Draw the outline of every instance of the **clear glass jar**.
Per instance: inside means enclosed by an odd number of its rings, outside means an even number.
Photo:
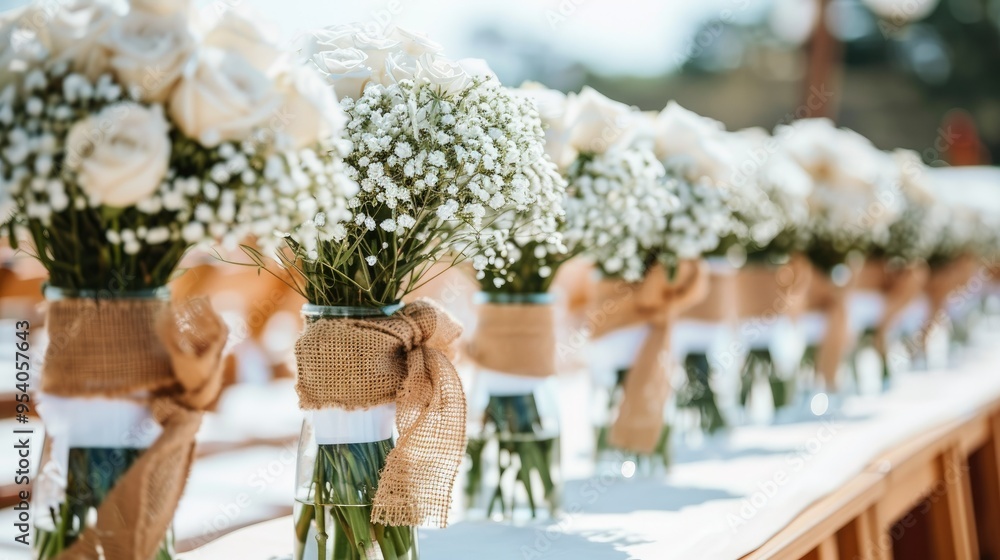
[[[468,442],[465,473],[465,514],[468,519],[488,519],[518,523],[556,518],[561,508],[560,429],[556,378],[531,377],[478,368],[468,396]],[[493,304],[552,305],[554,300],[550,293],[534,294],[480,294],[479,302]]]
[[[418,559],[417,530],[410,526],[387,526],[371,522],[372,505],[386,458],[394,446],[395,404],[387,404],[361,410],[349,410],[333,407],[306,412],[298,445],[295,498],[293,513],[295,533],[294,560],[364,560],[387,559],[414,560]],[[339,318],[371,318],[391,315],[403,305],[378,308],[317,306],[306,303],[302,312],[305,321],[335,320]]]
[[[587,354],[592,384],[590,410],[595,436],[595,461],[600,472],[619,473],[627,478],[639,474],[646,476],[657,476],[665,471],[671,461],[671,419],[676,415],[676,393],[672,391],[664,407],[663,426],[653,452],[644,455],[615,448],[607,441],[612,423],[617,418],[623,395],[625,379],[650,330],[645,324],[616,330],[588,343]]]
[[[33,544],[35,560],[45,560],[57,557],[74,543],[86,527],[96,524],[97,510],[111,489],[141,455],[159,437],[162,429],[139,394],[137,399],[59,397],[39,393],[38,411],[45,426],[46,438],[38,474],[34,483],[33,498],[35,533]],[[65,290],[47,286],[45,290],[46,300],[53,301],[75,298],[98,299],[131,299],[169,301],[168,289],[161,289],[119,293]],[[171,560],[174,556],[173,532],[171,528],[153,558],[157,560]]]

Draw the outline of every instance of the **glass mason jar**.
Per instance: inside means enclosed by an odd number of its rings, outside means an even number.
[[[610,428],[618,415],[623,396],[625,379],[649,332],[648,326],[640,325],[614,331],[590,342],[586,349],[592,384],[590,411],[595,433],[595,462],[600,470],[618,473],[628,478],[638,473],[646,476],[661,475],[670,464],[671,421],[676,413],[676,393],[672,390],[664,408],[663,425],[654,450],[646,455],[614,448],[609,441]]]
[[[558,389],[555,377],[531,377],[478,368],[468,396],[468,443],[465,474],[465,515],[470,519],[488,519],[518,523],[556,518],[561,507],[562,479],[559,461],[559,418]],[[551,294],[483,294],[478,298],[481,303],[530,305],[553,305],[554,299]]]
[[[349,410],[333,407],[306,412],[298,445],[295,498],[293,514],[295,534],[294,560],[367,560],[384,559],[417,560],[417,530],[410,526],[387,526],[371,522],[372,505],[386,458],[394,446],[395,404],[390,403],[360,410]],[[306,304],[302,311],[305,322],[344,318],[370,318],[390,315],[401,308],[401,304],[380,308],[319,306]]]
[[[154,419],[150,410],[140,399],[62,397],[40,394],[38,411],[44,423],[46,436],[39,471],[33,486],[35,534],[33,544],[35,560],[44,560],[56,557],[75,542],[85,528],[96,524],[98,508],[114,486],[138,458],[160,435],[162,428]],[[46,286],[45,297],[50,301],[73,298],[110,299],[109,293],[89,291],[72,291]],[[169,290],[161,289],[114,294],[113,299],[169,300]],[[173,533],[171,528],[153,558],[157,560],[171,560],[174,555]]]

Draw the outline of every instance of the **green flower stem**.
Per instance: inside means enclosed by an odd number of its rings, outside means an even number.
[[[791,402],[796,390],[796,375],[784,380],[778,373],[769,351],[765,349],[751,350],[746,359],[741,377],[741,383],[740,404],[745,407],[748,401],[752,385],[756,378],[766,378],[769,383],[775,410],[779,410],[788,406]],[[804,356],[803,361],[809,361]]]
[[[307,499],[300,498],[295,511],[296,560],[366,560],[378,558],[389,560],[415,560],[417,556],[413,526],[387,526],[371,522],[372,502],[386,458],[393,446],[391,439],[378,442],[351,444],[319,444],[313,472],[312,486]],[[306,550],[310,537],[315,540],[318,551],[315,557],[306,557]]]
[[[705,432],[712,434],[726,427],[726,423],[719,409],[715,395],[710,383],[711,368],[706,354],[697,353],[686,356],[684,365],[687,376],[687,385],[679,392],[677,406],[684,408],[695,408],[699,411],[701,427]]]
[[[558,437],[550,432],[546,433],[533,395],[491,396],[484,414],[480,433],[469,438],[467,453],[469,458],[466,487],[467,502],[472,509],[482,508],[487,518],[492,518],[495,512],[511,519],[517,507],[525,507],[531,518],[536,520],[544,510],[551,518],[556,515],[560,506],[557,482],[558,454]],[[485,448],[495,445],[498,452],[496,486],[489,489],[483,489],[483,478],[487,468],[484,459]],[[517,485],[523,487],[526,503],[518,503],[515,489]]]
[[[144,450],[129,448],[71,448],[69,452],[66,495],[58,510],[50,509],[51,527],[36,527],[34,548],[37,560],[47,560],[56,557],[73,544],[86,527],[88,514],[98,508],[116,483],[139,457]],[[173,533],[169,531],[152,560],[173,560]]]

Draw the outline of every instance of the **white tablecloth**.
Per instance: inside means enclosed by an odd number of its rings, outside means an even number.
[[[563,458],[566,516],[558,523],[519,527],[483,522],[456,522],[447,530],[420,530],[422,558],[462,559],[477,558],[699,559],[706,558],[735,559],[758,547],[811,503],[849,480],[882,452],[935,425],[972,414],[978,407],[1000,396],[1000,351],[996,332],[980,336],[962,364],[950,370],[899,375],[888,395],[847,398],[837,414],[816,418],[804,407],[799,419],[772,426],[744,426],[705,441],[699,447],[676,449],[672,472],[659,479],[624,478],[611,471],[595,472],[590,459],[592,439],[588,410],[589,375],[560,377],[564,419]],[[288,505],[294,470],[294,445],[282,447],[259,447],[204,459],[196,464],[176,521],[177,538],[186,539],[217,529],[225,530],[277,514]],[[291,543],[290,521],[284,517],[267,526],[250,529],[180,556],[192,560],[263,560],[289,554]],[[11,547],[12,511],[0,511],[0,560],[22,560],[31,557],[23,548]],[[287,432],[296,419],[269,418],[260,405],[257,414],[246,417],[243,425],[289,423],[279,431]],[[294,399],[281,399],[280,411],[291,407]],[[0,444],[8,448],[6,429],[0,435]]]
[[[567,481],[564,502],[567,513],[561,522],[517,527],[486,522],[456,522],[448,530],[420,530],[421,557],[436,559],[586,558],[591,559],[736,559],[760,546],[814,501],[847,482],[883,452],[936,425],[968,416],[1000,395],[1000,349],[988,347],[998,336],[981,336],[978,347],[967,353],[965,362],[951,370],[899,375],[888,395],[846,398],[839,412],[816,418],[806,410],[799,420],[766,427],[741,427],[724,436],[707,440],[701,448],[677,450],[675,467],[663,479],[625,479],[612,472],[594,472],[588,461],[590,438],[583,406],[564,407],[568,430],[563,442]],[[213,560],[232,557],[262,560],[289,554],[291,534],[289,517],[240,532],[181,557],[190,560]],[[585,400],[586,376],[563,379],[566,403]]]

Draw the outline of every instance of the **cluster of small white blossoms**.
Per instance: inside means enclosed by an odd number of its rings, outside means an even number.
[[[931,252],[930,258],[945,260],[958,257],[966,254],[986,256],[991,256],[996,253],[997,231],[998,224],[996,219],[992,219],[978,210],[964,205],[952,204],[942,204],[947,217],[937,237],[937,242]]]
[[[786,253],[804,248],[809,214],[808,197],[813,185],[810,176],[784,152],[764,129],[750,128],[728,134],[729,143],[736,158],[730,171],[727,186],[733,194],[730,198],[730,205],[733,209],[736,229],[735,236],[749,254],[757,252]]]
[[[475,269],[503,268],[506,241],[518,233],[499,224],[524,223],[520,220],[495,220],[509,214],[532,214],[531,227],[536,236],[554,236],[562,212],[563,184],[553,164],[544,156],[544,132],[531,101],[513,96],[495,80],[475,78],[464,88],[448,93],[431,82],[404,80],[392,85],[370,84],[359,99],[343,98],[342,106],[348,116],[347,134],[354,148],[346,159],[346,172],[361,188],[347,203],[354,214],[353,226],[359,237],[369,231],[396,237],[412,236],[429,247],[446,235],[450,244],[470,256]],[[396,255],[374,253],[363,255],[369,266],[389,266]]]
[[[812,245],[843,253],[853,250],[865,251],[872,246],[884,244],[889,236],[889,227],[896,219],[903,207],[903,197],[900,191],[898,170],[887,155],[877,149],[867,139],[852,131],[836,128],[828,119],[804,119],[775,129],[783,148],[813,177],[814,187],[809,197],[810,213],[809,233]]]
[[[908,262],[928,258],[933,254],[949,217],[946,207],[939,202],[928,182],[927,169],[916,152],[905,150],[897,150],[893,155],[893,159],[899,170],[903,200],[903,208],[896,220],[889,226],[887,238],[878,246],[889,258],[898,258]]]
[[[633,282],[643,279],[649,263],[662,257],[664,246],[664,233],[668,224],[668,215],[676,210],[678,201],[673,184],[665,183],[665,169],[652,152],[645,149],[632,148],[628,149],[613,149],[601,154],[584,155],[571,165],[566,174],[568,180],[567,219],[564,236],[568,245],[583,247],[594,260],[603,274]]]
[[[133,256],[145,247],[173,243],[192,245],[221,239],[233,246],[249,234],[270,238],[272,232],[318,217],[331,225],[350,218],[345,203],[351,182],[343,180],[342,164],[333,152],[318,153],[311,149],[265,154],[265,146],[251,139],[238,143],[225,141],[210,149],[176,133],[159,105],[131,101],[109,74],[103,74],[93,83],[82,75],[68,72],[66,65],[58,65],[45,71],[38,69],[28,72],[19,87],[12,83],[0,95],[0,192],[4,193],[4,217],[22,226],[31,221],[45,228],[65,225],[68,212],[96,211],[109,204],[120,209],[120,219],[104,231],[107,241]],[[142,195],[131,180],[147,174],[158,174],[162,177],[149,194]],[[107,152],[114,145],[131,146],[132,151]]]
[[[723,239],[736,233],[740,225],[734,217],[734,209],[730,206],[733,193],[730,189],[719,186],[707,177],[689,180],[690,174],[682,166],[668,161],[667,166],[668,183],[676,194],[678,205],[669,217],[668,224],[664,231],[662,246],[678,260],[695,259],[715,251]]]

